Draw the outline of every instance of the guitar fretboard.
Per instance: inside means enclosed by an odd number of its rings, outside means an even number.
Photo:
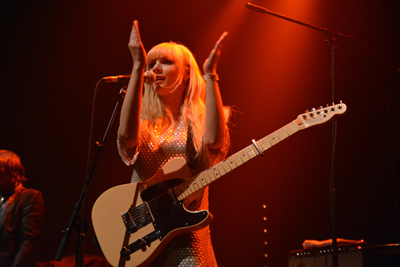
[[[255,144],[250,145],[208,169],[199,174],[198,176],[189,182],[183,183],[175,188],[174,191],[179,201],[181,201],[215,181],[221,177],[262,153],[273,146],[300,130],[300,129],[296,121],[293,121],[256,142],[257,148]]]

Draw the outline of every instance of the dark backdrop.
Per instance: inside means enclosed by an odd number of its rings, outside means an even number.
[[[337,128],[334,170],[337,190],[337,230],[339,238],[362,239],[373,245],[400,242],[399,223],[399,74],[393,66],[400,66],[399,37],[400,2],[393,0],[341,0],[333,1],[301,0],[253,1],[271,10],[302,21],[356,37],[367,44],[368,48],[355,41],[339,39],[335,42],[335,89],[332,96],[327,36],[311,29],[245,8],[245,1],[181,1],[156,0],[116,1],[46,1],[0,0],[0,50],[1,74],[0,148],[12,150],[20,155],[26,168],[30,186],[43,191],[47,212],[40,248],[40,261],[46,261],[54,259],[61,238],[60,231],[67,227],[72,211],[72,205],[78,200],[85,177],[92,101],[96,82],[104,76],[130,73],[131,61],[127,46],[132,21],[138,18],[143,41],[147,50],[163,41],[178,41],[191,48],[201,66],[221,33],[226,30],[231,34],[225,40],[218,70],[224,103],[235,108],[231,130],[232,147],[230,155],[251,144],[251,139],[259,139],[288,123],[306,110],[342,100],[348,107],[347,113],[337,118]],[[332,236],[329,203],[332,150],[332,126],[330,122],[300,132],[225,177],[211,186],[211,210],[215,217],[211,227],[214,248],[220,266],[286,266],[289,251],[300,248],[304,239],[328,239]],[[105,190],[115,185],[129,182],[132,169],[124,166],[118,157],[115,145],[117,122],[111,129],[89,188],[84,216],[90,223],[84,249],[87,254],[102,254],[94,246],[90,215],[93,202]],[[94,140],[100,142],[121,88],[118,84],[101,84],[98,91],[93,132]],[[76,248],[76,237],[74,233],[63,255],[73,255]]]

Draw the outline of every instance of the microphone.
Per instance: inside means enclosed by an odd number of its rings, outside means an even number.
[[[112,83],[121,82],[125,80],[129,80],[131,76],[132,75],[118,75],[116,76],[107,76],[102,78],[102,80],[106,83]],[[149,85],[155,82],[156,78],[156,76],[154,72],[150,71],[146,71],[143,75],[144,83],[149,84]]]

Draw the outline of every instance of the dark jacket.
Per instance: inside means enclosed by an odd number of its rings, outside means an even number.
[[[23,188],[8,205],[3,214],[0,221],[0,266],[35,266],[37,260],[38,248],[38,239],[44,218],[44,207],[42,194],[36,190]]]

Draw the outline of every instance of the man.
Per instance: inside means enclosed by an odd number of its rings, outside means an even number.
[[[36,266],[38,251],[38,239],[44,218],[44,207],[42,194],[37,190],[25,188],[22,183],[26,181],[25,174],[25,169],[21,163],[20,158],[13,152],[6,150],[0,150],[0,266]]]

